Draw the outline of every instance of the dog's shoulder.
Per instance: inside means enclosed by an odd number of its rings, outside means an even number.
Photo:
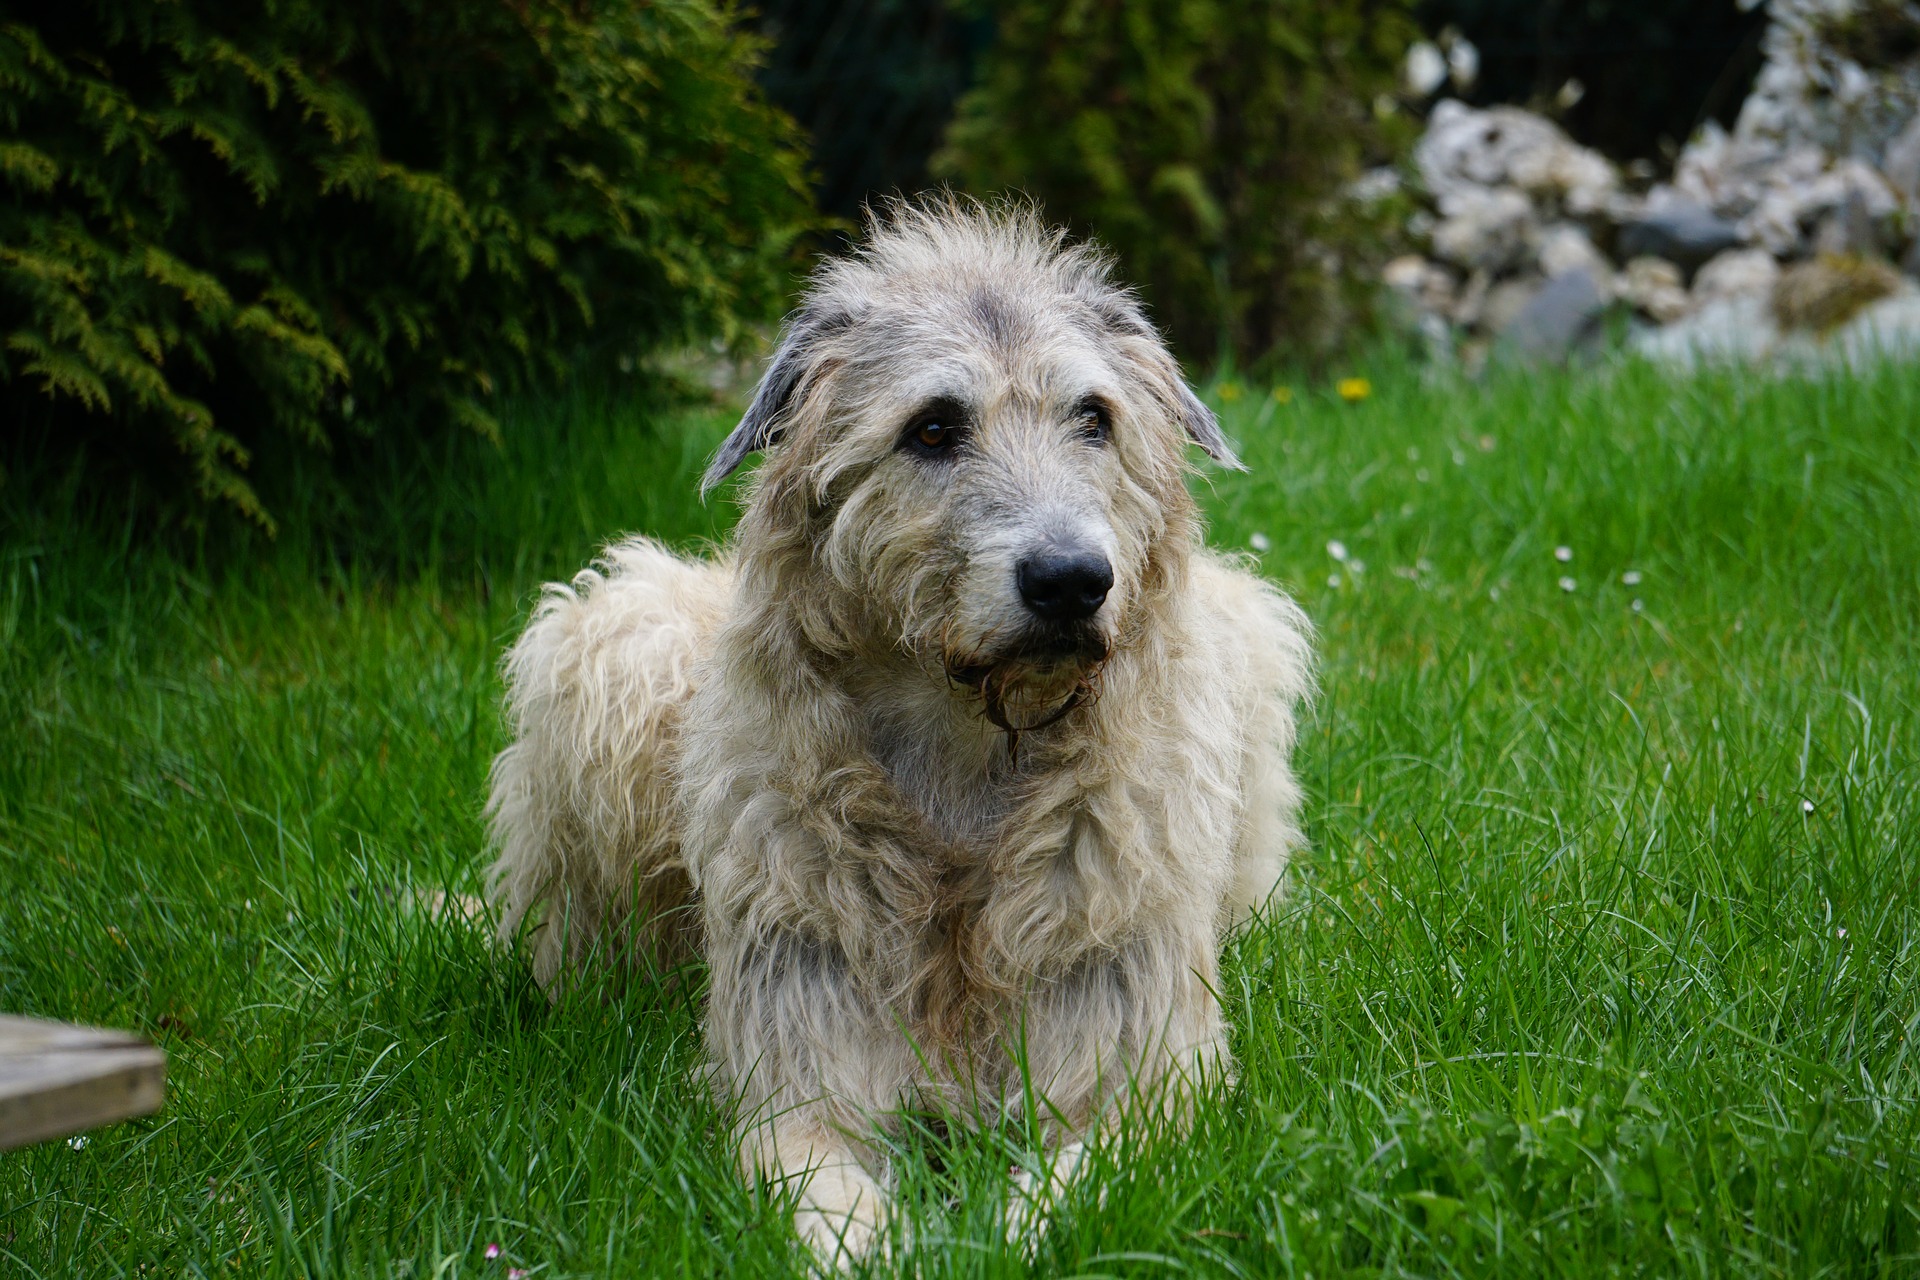
[[[1248,558],[1203,549],[1194,554],[1183,604],[1203,660],[1215,671],[1236,674],[1261,695],[1298,703],[1310,695],[1313,680],[1312,625],[1297,603],[1272,582],[1255,572]]]

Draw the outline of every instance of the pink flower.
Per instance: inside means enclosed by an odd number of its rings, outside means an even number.
[[[501,1248],[499,1244],[495,1243],[488,1243],[485,1248],[484,1253],[485,1258],[489,1260],[497,1259],[501,1253]]]
[[[525,1268],[510,1268],[507,1273],[508,1280],[524,1280],[530,1274]]]

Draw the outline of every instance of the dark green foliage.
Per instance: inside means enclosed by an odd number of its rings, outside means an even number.
[[[1113,248],[1185,356],[1231,355],[1246,360],[1319,349],[1337,321],[1359,302],[1357,261],[1378,238],[1380,219],[1339,196],[1368,160],[1387,156],[1396,131],[1374,104],[1394,89],[1399,61],[1412,35],[1409,0],[1255,0],[1139,0],[1121,5],[1104,0],[1006,0],[994,5],[999,33],[935,163],[946,176],[979,193],[1017,188],[1040,198],[1052,218],[1069,222]]]
[[[958,11],[948,0],[756,0],[753,23],[771,43],[759,79],[772,100],[793,115],[809,135],[822,209],[853,225],[863,205],[878,195],[915,192],[928,185],[927,161],[939,144],[957,98],[972,81],[974,61],[991,38],[990,22]]]
[[[0,417],[66,447],[164,458],[199,491],[273,527],[246,470],[259,448],[287,439],[328,450],[349,430],[362,435],[459,427],[495,435],[494,397],[617,360],[647,345],[734,332],[775,309],[787,288],[792,239],[811,222],[792,124],[761,101],[748,78],[756,46],[736,30],[726,0],[650,3],[541,0],[366,0],[229,5],[219,0],[82,0],[65,6],[0,7]]]

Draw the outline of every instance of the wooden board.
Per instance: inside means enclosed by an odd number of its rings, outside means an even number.
[[[0,1151],[157,1111],[163,1102],[165,1057],[160,1049],[132,1034],[0,1014]]]

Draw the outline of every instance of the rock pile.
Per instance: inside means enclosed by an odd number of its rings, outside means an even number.
[[[1628,314],[1637,347],[1659,358],[1854,359],[1876,350],[1920,353],[1920,102],[1920,5],[1897,0],[1771,0],[1763,69],[1731,132],[1709,123],[1680,155],[1670,181],[1636,191],[1618,168],[1538,115],[1511,106],[1477,110],[1452,99],[1435,104],[1413,158],[1422,210],[1412,229],[1428,250],[1390,263],[1384,277],[1431,339],[1475,363],[1499,347],[1531,360],[1561,359],[1600,338],[1609,314]]]

